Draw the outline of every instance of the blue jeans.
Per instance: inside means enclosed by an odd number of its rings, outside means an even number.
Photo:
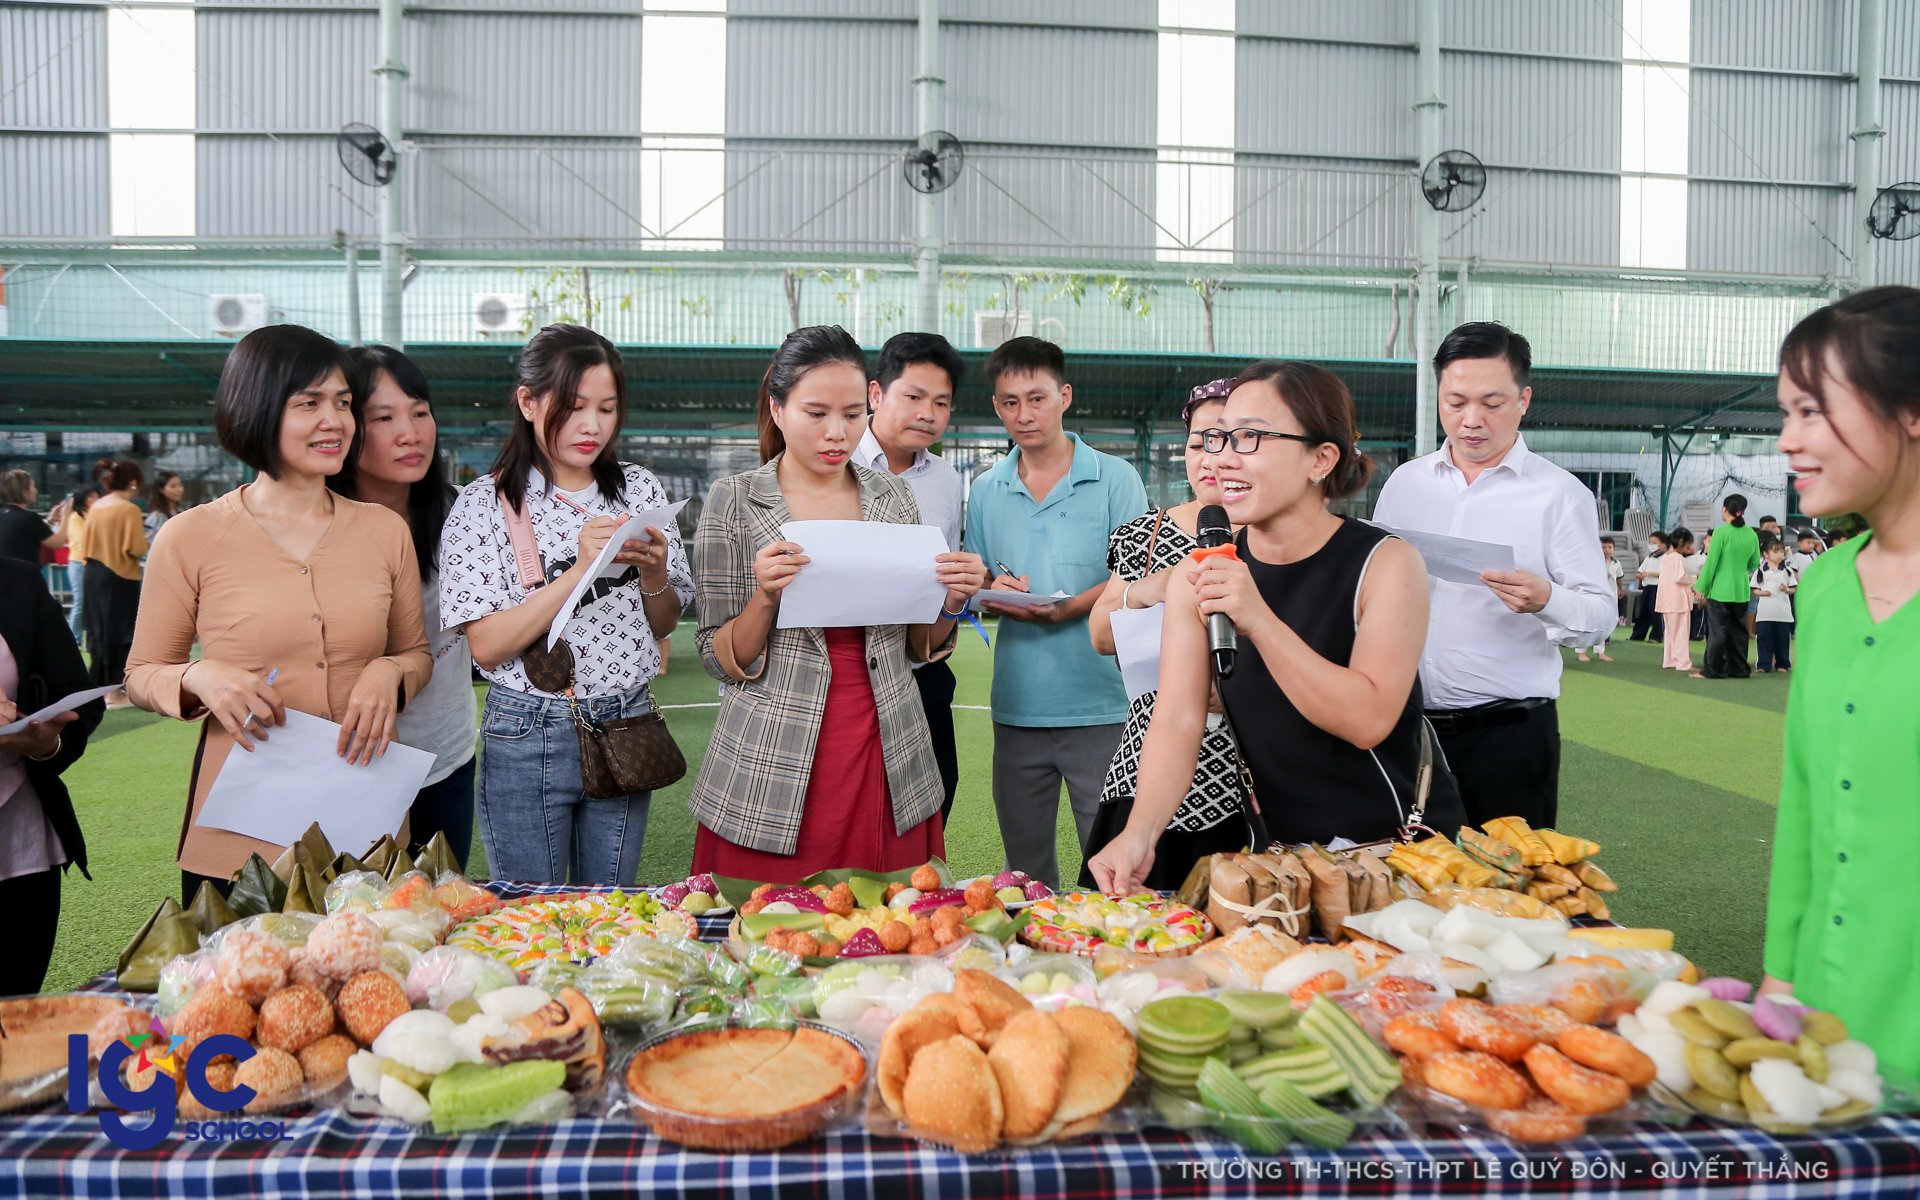
[[[566,700],[533,695],[493,685],[482,715],[482,749],[477,808],[485,851],[493,878],[536,883],[568,883],[584,885],[634,885],[641,857],[651,793],[604,799],[588,798],[582,789],[576,729]],[[647,687],[635,691],[581,699],[580,706],[596,721],[642,715],[653,707]]]
[[[66,565],[71,601],[69,616],[69,627],[77,644],[84,646],[83,599],[83,590],[85,567],[85,562],[70,561]]]

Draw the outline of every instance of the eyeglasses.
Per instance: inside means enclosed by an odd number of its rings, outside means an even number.
[[[1217,454],[1226,450],[1230,444],[1235,453],[1251,455],[1258,452],[1262,439],[1273,438],[1296,441],[1309,446],[1319,446],[1322,440],[1304,435],[1244,428],[1230,430],[1210,429],[1198,431],[1202,451],[1209,454]]]

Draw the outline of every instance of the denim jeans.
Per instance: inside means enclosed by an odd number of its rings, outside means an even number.
[[[70,561],[66,566],[71,600],[69,619],[69,627],[77,644],[84,646],[83,601],[83,588],[86,563]]]
[[[582,789],[576,729],[566,700],[533,695],[493,685],[482,715],[482,748],[477,807],[485,852],[493,878],[525,882],[568,883],[587,885],[634,885],[646,830],[650,792],[607,799],[589,798]],[[578,702],[592,719],[607,720],[641,715],[653,707],[645,686],[631,692],[586,698]]]

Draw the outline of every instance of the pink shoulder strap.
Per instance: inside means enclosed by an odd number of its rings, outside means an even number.
[[[545,580],[540,558],[536,547],[529,517],[524,508],[517,508],[509,503],[503,494],[498,499],[506,525],[517,574],[524,589],[531,591],[543,586]]]

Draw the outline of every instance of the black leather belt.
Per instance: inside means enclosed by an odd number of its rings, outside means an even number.
[[[1522,722],[1530,711],[1555,706],[1555,700],[1548,698],[1530,698],[1526,699],[1496,701],[1464,709],[1450,710],[1426,710],[1424,714],[1437,733],[1445,736]]]

